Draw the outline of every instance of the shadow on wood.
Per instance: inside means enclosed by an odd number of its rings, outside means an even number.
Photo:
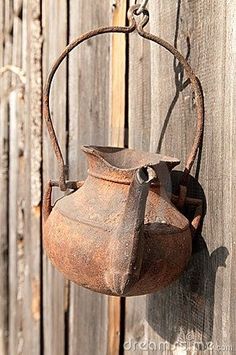
[[[176,91],[172,101],[168,109],[164,122],[161,132],[160,137],[156,151],[158,153],[160,153],[165,135],[165,134],[167,130],[172,113],[177,103],[180,96],[180,93],[185,90],[186,87],[190,84],[190,80],[188,78],[185,82],[184,79],[184,69],[182,65],[178,61],[176,57],[174,57],[173,64]],[[177,50],[177,44],[179,32],[180,11],[181,5],[181,1],[183,0],[178,0],[176,19],[176,26],[174,40],[174,46]],[[190,39],[187,35],[186,40],[187,48],[187,52],[185,58],[187,60],[189,60],[191,47],[190,46]]]
[[[189,345],[193,342],[198,342],[203,346],[212,340],[214,308],[215,286],[216,275],[218,267],[226,267],[226,260],[229,254],[228,249],[223,246],[219,247],[210,254],[203,235],[200,233],[194,238],[192,255],[187,269],[178,281],[174,283],[160,292],[147,297],[147,320],[154,331],[166,341],[172,344],[184,342]],[[205,197],[200,184],[191,176],[189,184],[189,196],[192,197],[202,198],[205,206]],[[174,170],[172,176],[173,192],[177,189],[182,173]],[[184,214],[190,219],[193,212],[191,209],[185,209]]]
[[[227,248],[222,246],[218,248],[210,254],[204,239],[201,235],[195,241],[193,247],[193,253],[188,268],[179,281],[167,288],[157,294],[152,295],[147,298],[147,320],[153,329],[166,341],[172,343],[186,341],[200,341],[204,344],[212,340],[214,305],[215,282],[217,270],[220,266],[226,267],[226,259],[229,254]]]

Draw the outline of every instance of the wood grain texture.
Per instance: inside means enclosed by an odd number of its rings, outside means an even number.
[[[206,304],[204,316],[204,336],[215,344],[233,346],[235,352],[235,312],[231,311],[235,308],[234,286],[235,282],[235,243],[234,239],[235,231],[234,215],[235,197],[235,172],[234,157],[235,137],[234,133],[235,119],[233,112],[236,98],[235,91],[235,84],[231,80],[231,73],[235,72],[235,18],[236,10],[232,2],[209,1],[196,4],[195,10],[199,15],[209,8],[211,14],[207,20],[201,16],[202,26],[196,25],[196,38],[201,38],[199,51],[206,54],[202,57],[197,57],[195,63],[199,71],[199,75],[202,79],[206,100],[206,122],[204,152],[200,177],[207,199],[207,212],[203,232],[203,237],[207,245],[209,255],[208,274],[208,283],[205,290]],[[206,35],[202,38],[200,34],[201,30]],[[222,313],[219,317],[219,308]],[[218,23],[222,24],[219,29]]]
[[[25,172],[21,163],[20,144],[20,128],[23,122],[23,101],[17,89],[14,89],[19,79],[12,75],[11,85],[12,87],[9,97],[9,216],[8,214],[9,222],[9,353],[22,354],[23,338],[22,330],[23,328],[23,297],[24,275],[24,232],[23,209],[25,192],[23,183]],[[13,16],[18,4],[14,1],[12,4],[12,17],[10,22],[12,27],[12,54],[11,63],[15,66],[20,68],[22,64],[22,20],[17,16]]]
[[[10,196],[9,201],[9,353],[21,353],[22,335],[22,294],[21,290],[22,286],[22,275],[20,275],[22,271],[23,243],[18,236],[18,190],[17,190],[19,170],[18,153],[18,131],[17,118],[19,118],[17,110],[17,94],[14,90],[9,97],[9,121],[10,125],[9,134],[10,137],[9,142],[9,189]]]
[[[31,353],[37,355],[41,354],[41,321],[43,317],[41,313],[41,222],[42,178],[41,174],[42,156],[42,131],[41,108],[42,103],[41,99],[42,85],[42,38],[41,7],[39,0],[33,0],[29,2],[23,1],[23,24],[22,65],[26,75],[25,99],[24,110],[22,114],[24,118],[23,124],[24,138],[23,142],[24,146],[24,151],[23,155],[21,154],[20,166],[22,177],[22,184],[24,187],[24,197],[25,201],[23,206],[24,220],[24,279],[23,302],[23,354]]]
[[[8,169],[8,153],[9,146],[8,141],[9,137],[8,132],[8,99],[4,94],[8,87],[8,82],[9,80],[5,74],[1,79],[2,84],[1,88],[2,88],[0,95],[0,194],[1,198],[0,215],[0,278],[2,287],[0,289],[0,354],[7,355],[8,341],[8,263]],[[5,40],[4,36],[0,36],[0,68],[4,66],[5,62],[10,59],[7,55],[5,49]],[[5,14],[3,1],[0,5],[0,33],[4,34],[5,24]]]
[[[235,72],[235,8],[231,2],[225,1],[177,1],[179,2],[166,1],[150,2],[150,29],[176,46],[188,59],[202,83],[205,97],[205,134],[200,169],[200,182],[206,196],[207,210],[202,233],[193,244],[193,255],[188,268],[180,280],[159,293],[143,298],[144,312],[140,315],[139,301],[134,299],[127,302],[127,307],[132,307],[132,312],[127,311],[127,341],[132,339],[139,352],[141,343],[144,339],[148,353],[153,353],[152,349],[166,354],[191,353],[201,353],[209,346],[225,348],[231,353],[235,344],[235,296],[235,269],[233,265],[235,256],[234,225],[232,221],[235,203],[234,183],[235,169],[233,156],[235,143],[234,128],[234,116],[231,111],[235,104],[235,85],[230,79],[230,73]],[[153,44],[151,48],[151,127],[150,150],[163,152],[181,158],[183,162],[178,170],[182,168],[192,141],[195,121],[194,98],[178,63],[167,52]],[[145,330],[136,337],[135,326],[142,323]],[[205,353],[211,353],[209,349]]]
[[[86,164],[84,155],[82,155],[80,148],[82,144],[94,144],[103,145],[108,143],[109,109],[109,105],[110,73],[109,69],[110,63],[110,37],[106,35],[92,39],[81,45],[79,49],[74,51],[70,54],[69,65],[69,153],[70,179],[84,179],[86,176]],[[107,350],[108,334],[108,297],[94,293],[90,291],[71,284],[70,293],[69,349],[69,355],[88,354],[106,354]],[[84,32],[95,28],[99,26],[110,24],[111,9],[111,2],[107,0],[102,2],[85,2],[80,0],[76,2],[70,0],[70,40],[79,36]]]
[[[23,73],[27,62],[26,88],[21,80],[16,74],[11,74],[7,80],[8,85],[4,90],[3,94],[9,109],[5,110],[6,116],[1,124],[9,125],[9,185],[5,187],[9,195],[9,204],[6,208],[8,217],[9,245],[9,264],[7,269],[9,278],[9,308],[7,308],[8,300],[6,295],[5,305],[9,320],[8,348],[4,348],[1,353],[6,354],[39,354],[41,342],[40,335],[40,254],[41,250],[40,241],[41,224],[40,220],[41,186],[41,65],[41,50],[40,33],[41,29],[40,20],[40,1],[31,1],[31,6],[27,7],[25,2],[17,1],[5,2],[5,21],[4,25],[5,59],[4,64],[9,65]],[[7,145],[8,127],[2,126],[5,137],[5,150]],[[33,233],[34,239],[30,238]],[[7,338],[5,332],[5,343]]]
[[[151,86],[150,77],[150,66],[151,62],[150,55],[150,43],[144,40],[135,32],[129,36],[129,60],[128,64],[129,68],[129,77],[128,81],[129,93],[129,105],[128,109],[129,115],[129,147],[148,151],[150,142],[150,114],[151,104],[150,90]],[[136,1],[132,0],[129,4],[133,5]]]
[[[117,297],[112,297],[111,295],[108,300],[108,329],[107,350],[107,355],[112,355],[119,354],[121,345],[123,344],[120,344],[121,340],[121,333],[124,329],[121,329],[121,299]]]
[[[66,345],[65,334],[66,323],[65,318],[67,304],[66,283],[63,277],[52,265],[45,254],[43,256],[43,311],[44,353],[50,355],[60,355],[64,354]],[[61,0],[57,1],[49,0],[42,1],[43,23],[43,35],[44,39],[43,48],[43,73],[44,83],[52,65],[67,44],[67,0]],[[52,117],[63,154],[66,156],[66,143],[67,139],[66,126],[66,112],[67,84],[66,80],[67,76],[67,68],[66,63],[63,63],[58,72],[54,81],[51,93],[51,107]],[[58,179],[58,169],[56,161],[49,139],[46,129],[44,129],[43,164],[43,175],[44,187],[49,179]],[[59,189],[55,189],[54,197],[54,201],[61,196]]]
[[[120,147],[124,147],[125,131],[126,89],[126,68],[127,70],[126,61],[126,36],[121,34],[113,34],[111,40],[111,51],[112,49],[111,58],[111,111],[109,129],[109,145]],[[127,0],[118,0],[113,4],[112,23],[113,26],[125,26],[127,19]]]
[[[111,105],[109,132],[109,145],[112,146],[124,147],[125,141],[125,128],[127,100],[126,85],[127,63],[126,52],[127,54],[127,37],[123,35],[119,35],[112,35],[111,42]],[[122,319],[124,315],[120,313],[122,312],[121,303],[121,299],[116,297],[109,297],[108,302],[108,340],[107,355],[118,355],[122,346],[121,342],[122,324]],[[126,26],[128,5],[126,0],[120,0],[115,2],[114,1],[112,15],[112,26]]]

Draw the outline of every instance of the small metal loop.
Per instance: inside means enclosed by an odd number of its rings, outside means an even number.
[[[137,11],[140,7],[140,5],[138,4],[134,5],[132,5],[128,10],[127,16],[130,22],[134,22],[137,28],[138,27],[144,28],[149,21],[149,13],[147,9],[143,9],[141,13],[143,14],[143,16],[139,23],[136,21],[135,16],[137,16],[136,10]]]
[[[143,15],[142,19],[138,25],[138,27],[143,29],[148,23],[149,21],[149,13],[147,9],[144,9],[142,13],[143,13]]]
[[[137,0],[135,3],[135,5],[139,5],[139,6],[137,10],[135,10],[135,14],[139,16],[140,15],[145,11],[147,6],[148,0],[143,0],[141,4],[137,4]]]

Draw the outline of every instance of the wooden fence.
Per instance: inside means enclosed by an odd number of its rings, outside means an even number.
[[[205,127],[203,147],[195,172],[206,196],[207,207],[203,230],[194,245],[193,254],[189,267],[181,279],[166,289],[154,295],[121,299],[96,294],[66,281],[51,265],[42,249],[42,221],[41,214],[43,187],[49,177],[57,179],[57,167],[41,117],[43,83],[51,65],[68,42],[82,33],[102,25],[125,25],[127,7],[135,1],[119,0],[115,1],[51,0],[2,0],[0,6],[0,212],[0,355],[37,354],[55,355],[104,354],[112,355],[136,353],[177,354],[186,352],[186,347],[198,349],[200,355],[206,347],[206,353],[223,350],[236,351],[236,270],[235,266],[236,204],[236,124],[234,108],[236,104],[236,4],[234,0],[149,0],[150,17],[149,30],[173,43],[188,59],[202,83],[205,99]],[[136,33],[127,38],[123,35],[105,36],[91,40],[73,52],[60,69],[54,82],[51,103],[56,130],[68,164],[70,178],[83,178],[87,175],[85,161],[80,151],[81,144],[124,145],[150,151],[160,151],[184,159],[193,138],[195,119],[194,97],[181,67],[175,59],[156,45],[140,39]]]

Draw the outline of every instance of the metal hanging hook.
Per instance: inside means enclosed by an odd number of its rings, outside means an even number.
[[[140,5],[140,6],[135,12],[136,15],[141,15],[139,14],[143,13],[147,6],[148,2],[148,0],[143,0],[141,4]],[[137,0],[135,2],[135,4],[137,4]]]

